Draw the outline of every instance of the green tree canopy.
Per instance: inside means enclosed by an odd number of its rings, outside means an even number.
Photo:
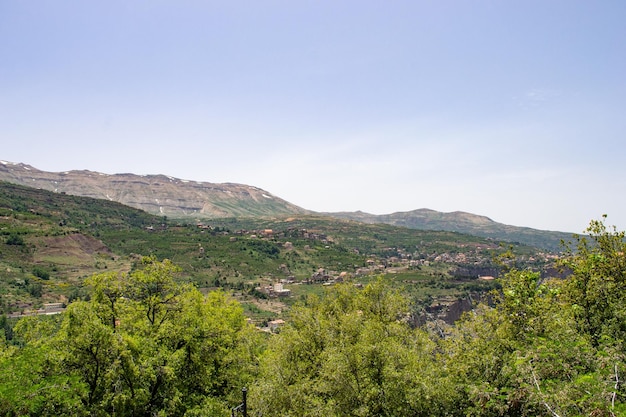
[[[40,318],[23,319],[15,329],[19,339],[23,341],[24,348],[3,354],[0,364],[16,369],[12,384],[0,384],[10,398],[32,398],[18,401],[20,409],[0,401],[0,406],[7,407],[7,413],[42,415],[51,407],[50,415],[183,416],[187,413],[201,416],[208,409],[213,416],[228,415],[229,405],[237,401],[240,388],[249,381],[255,371],[255,361],[260,344],[257,333],[247,324],[241,306],[222,292],[214,292],[205,296],[192,286],[176,284],[175,277],[179,270],[170,262],[147,258],[143,268],[128,274],[107,273],[94,276],[88,280],[94,291],[90,301],[78,301],[69,305],[59,326],[53,330]],[[55,402],[48,401],[58,394],[61,386],[62,397]]]
[[[283,416],[373,416],[430,415],[430,410],[436,402],[436,376],[433,362],[435,345],[429,340],[425,332],[410,328],[405,319],[408,309],[406,299],[379,280],[359,291],[349,284],[334,287],[323,299],[309,298],[306,303],[293,308],[289,324],[270,341],[269,347],[262,359],[261,375],[252,393],[253,407],[264,415]]]

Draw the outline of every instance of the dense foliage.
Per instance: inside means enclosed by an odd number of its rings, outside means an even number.
[[[14,330],[17,346],[4,346],[0,359],[3,378],[0,384],[0,415],[91,415],[142,416],[227,415],[230,396],[241,386],[249,382],[259,346],[257,334],[247,325],[240,306],[221,292],[213,292],[206,296],[190,286],[177,284],[173,281],[178,269],[168,261],[161,262],[148,258],[144,268],[125,275],[107,273],[93,276],[90,280],[93,289],[91,301],[76,301],[68,307],[61,320],[33,317],[21,319]]]
[[[588,238],[579,238],[561,265],[570,273],[566,279],[545,279],[532,270],[511,268],[501,280],[501,288],[453,326],[412,327],[406,297],[382,278],[360,289],[350,283],[332,286],[323,297],[310,297],[292,308],[288,321],[278,334],[264,338],[246,323],[241,306],[222,292],[201,293],[191,286],[174,281],[179,269],[169,261],[146,258],[143,266],[130,272],[97,274],[89,279],[91,297],[73,302],[61,316],[22,318],[0,346],[0,415],[228,416],[230,407],[237,404],[241,387],[248,386],[250,415],[277,416],[602,416],[625,415],[626,329],[626,246],[624,233],[606,227],[603,221],[591,222]]]
[[[323,300],[312,300],[294,311],[293,319],[280,335],[272,339],[262,358],[261,372],[254,394],[255,407],[266,415],[285,416],[612,416],[626,414],[625,393],[622,381],[625,370],[624,331],[626,325],[623,288],[626,274],[624,233],[607,230],[602,222],[595,221],[589,228],[591,242],[581,237],[562,265],[574,272],[567,280],[542,280],[540,273],[512,268],[502,280],[502,289],[492,295],[489,305],[481,305],[452,327],[433,332],[423,328],[412,329],[404,319],[405,307],[401,298],[380,281],[359,292],[347,287],[339,288]]]

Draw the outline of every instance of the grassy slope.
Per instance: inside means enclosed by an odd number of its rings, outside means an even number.
[[[387,265],[377,272],[407,289],[417,299],[426,300],[434,296],[456,294],[466,290],[468,285],[478,285],[475,281],[452,276],[449,272],[458,265],[448,259],[434,261],[439,254],[466,255],[466,264],[490,263],[493,255],[503,250],[496,241],[450,232],[420,231],[379,224],[371,225],[322,217],[309,216],[286,219],[226,219],[199,226],[195,223],[167,220],[110,201],[70,196],[0,182],[0,309],[5,312],[19,310],[29,304],[35,306],[51,301],[66,301],[80,294],[83,278],[99,271],[128,271],[139,255],[155,255],[158,259],[169,258],[183,268],[183,279],[194,282],[200,287],[225,286],[239,292],[248,310],[254,310],[260,303],[252,295],[256,286],[271,283],[282,278],[293,277],[298,281],[308,278],[321,267],[334,273],[346,272],[350,274],[372,263]],[[392,263],[403,256],[430,260],[430,264],[410,269],[398,267]],[[293,300],[309,293],[322,291],[320,286],[298,285],[291,287],[294,294]],[[522,258],[537,254],[534,249],[518,245],[514,249]],[[369,276],[354,279],[368,281]]]

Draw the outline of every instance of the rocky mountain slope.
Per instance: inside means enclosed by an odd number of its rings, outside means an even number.
[[[507,225],[496,222],[487,217],[459,211],[447,213],[426,209],[418,209],[412,211],[395,213],[383,215],[375,215],[359,211],[353,212],[326,213],[327,215],[338,218],[353,220],[365,223],[381,223],[421,230],[441,230],[457,232],[512,242],[517,242],[556,251],[562,249],[561,240],[566,242],[572,239],[572,233],[539,230],[530,228]]]
[[[184,180],[163,175],[151,175],[143,176],[132,174],[117,174],[111,175],[84,170],[54,173],[42,171],[26,164],[1,161],[0,166],[0,180],[55,192],[114,201],[158,215],[176,218],[193,217],[202,218],[276,216],[308,213],[308,211],[279,198],[264,190],[252,186],[230,183],[219,184]]]

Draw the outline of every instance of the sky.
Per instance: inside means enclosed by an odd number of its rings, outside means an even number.
[[[254,185],[305,209],[323,212],[356,211],[381,214],[425,208],[446,212],[462,211],[483,215],[503,224],[581,233],[592,220],[608,214],[607,224],[626,230],[626,2],[622,0],[384,0],[256,0],[252,1],[134,0],[0,0],[0,160],[25,163],[45,171],[89,170],[105,173],[163,174],[187,180]]]

